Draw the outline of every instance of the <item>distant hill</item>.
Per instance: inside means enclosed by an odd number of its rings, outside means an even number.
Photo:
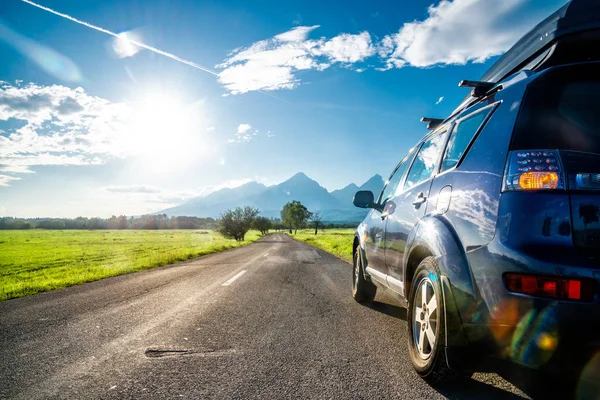
[[[360,187],[352,183],[341,189],[329,192],[317,182],[300,172],[278,185],[268,186],[255,182],[250,182],[239,187],[222,189],[205,196],[193,198],[180,205],[157,212],[164,213],[170,216],[190,216],[218,218],[221,213],[228,209],[238,206],[253,206],[259,208],[263,216],[279,218],[282,206],[286,203],[293,200],[301,201],[310,211],[321,211],[324,221],[331,222],[354,222],[362,220],[368,211],[352,206],[352,199],[357,190],[372,190],[376,197],[383,188],[383,180],[380,175],[376,175],[371,178]]]
[[[356,184],[352,183],[341,189],[335,190],[331,192],[331,195],[343,205],[352,204],[353,197],[356,192],[360,190]]]
[[[369,190],[373,192],[376,198],[382,190],[384,183],[383,178],[378,174],[372,177],[360,187],[353,183],[352,183],[341,189],[335,190],[330,193],[336,199],[344,206],[348,205],[352,205],[352,201],[354,196],[357,191],[362,190]]]

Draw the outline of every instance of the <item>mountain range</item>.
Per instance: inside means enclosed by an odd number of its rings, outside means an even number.
[[[383,178],[379,175],[375,175],[360,186],[352,183],[341,189],[329,192],[316,181],[300,172],[280,184],[269,186],[253,181],[234,188],[227,188],[216,191],[208,195],[190,199],[180,205],[160,211],[170,216],[190,216],[218,218],[220,214],[228,209],[240,206],[251,206],[259,208],[260,215],[272,218],[279,218],[282,207],[289,201],[298,200],[311,211],[320,211],[323,216],[323,220],[329,222],[358,222],[365,217],[367,210],[355,208],[351,202],[357,190],[370,190],[377,196],[382,189],[384,184]]]

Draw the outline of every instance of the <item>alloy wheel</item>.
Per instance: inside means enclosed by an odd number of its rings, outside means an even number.
[[[415,302],[413,324],[413,334],[414,344],[418,354],[424,360],[428,359],[431,355],[437,339],[436,335],[438,322],[437,307],[437,299],[432,282],[429,278],[424,278],[419,283],[414,301]]]

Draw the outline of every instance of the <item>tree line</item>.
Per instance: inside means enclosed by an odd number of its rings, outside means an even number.
[[[219,219],[183,216],[173,216],[169,217],[165,214],[134,216],[127,217],[123,215],[106,218],[89,218],[85,217],[69,218],[22,218],[0,217],[0,230],[15,230],[38,229],[63,230],[73,229],[94,230],[148,230],[171,229],[205,229],[218,230],[226,237],[237,240],[243,241],[247,232],[251,229],[258,230],[262,235],[267,234],[270,230],[295,232],[299,229],[310,227],[314,229],[316,235],[320,229],[345,228],[355,228],[357,223],[329,223],[323,222],[322,214],[318,211],[310,212],[300,201],[293,201],[285,204],[280,213],[280,219],[271,219],[260,215],[259,208],[249,207],[239,207],[225,211],[221,214]]]
[[[217,229],[218,225],[218,221],[212,218],[189,217],[185,216],[169,217],[165,214],[160,214],[156,215],[145,215],[136,217],[118,216],[113,216],[109,218],[89,218],[85,217],[69,218],[16,218],[8,217],[0,218],[0,230],[23,229],[52,229],[56,230],[71,229],[99,230],[108,229],[118,229],[122,230],[129,229],[141,230],[148,229]]]

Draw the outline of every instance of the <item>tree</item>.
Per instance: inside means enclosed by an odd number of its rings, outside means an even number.
[[[297,234],[297,229],[303,227],[308,219],[311,218],[312,213],[308,211],[308,210],[301,202],[294,200],[294,201],[286,203],[281,211],[281,215],[282,223],[289,228],[291,234],[293,227]]]
[[[246,206],[247,207],[238,207],[228,210],[221,214],[221,218],[219,222],[219,231],[224,237],[240,241],[244,240],[245,235],[252,225],[259,212],[257,208],[250,207]]]
[[[320,211],[317,211],[313,213],[310,219],[314,227],[315,231],[315,233],[313,234],[317,235],[318,231],[318,229],[322,221],[322,215]]]
[[[254,219],[253,228],[259,231],[263,235],[267,234],[273,227],[271,220],[265,217],[258,217]]]
[[[275,221],[273,225],[273,229],[275,229],[277,231],[281,231],[285,229],[285,227],[282,222],[278,221]]]

